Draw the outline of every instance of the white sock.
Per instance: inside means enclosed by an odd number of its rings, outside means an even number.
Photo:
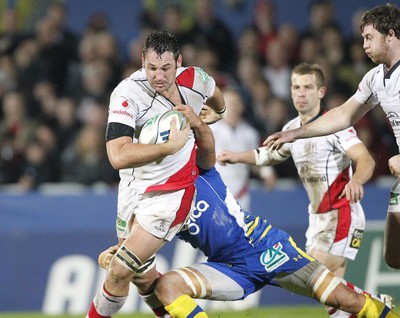
[[[121,297],[113,296],[107,292],[104,287],[100,290],[99,290],[93,300],[91,307],[87,316],[87,318],[98,318],[111,317],[121,309],[125,302],[128,296]]]

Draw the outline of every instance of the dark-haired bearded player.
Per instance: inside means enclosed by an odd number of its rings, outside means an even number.
[[[182,59],[176,39],[166,32],[152,32],[146,39],[143,47],[142,60],[143,67],[121,82],[111,94],[106,138],[106,147],[109,160],[114,168],[120,170],[120,184],[118,194],[118,237],[124,240],[111,264],[102,287],[95,296],[87,315],[90,318],[100,318],[109,317],[118,312],[125,302],[128,294],[131,279],[154,265],[155,253],[174,237],[189,216],[194,203],[195,191],[194,183],[198,173],[195,154],[195,137],[189,126],[181,131],[172,128],[167,142],[160,144],[141,144],[136,142],[134,137],[147,120],[159,113],[172,108],[177,105],[186,105],[199,114],[205,102],[216,111],[215,121],[223,116],[226,109],[222,94],[216,86],[214,79],[197,67],[182,67]]]

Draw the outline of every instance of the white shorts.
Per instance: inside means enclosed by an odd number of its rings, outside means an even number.
[[[118,238],[125,238],[129,235],[130,229],[130,222],[135,218],[144,229],[156,237],[170,241],[182,227],[193,210],[195,201],[195,186],[180,190],[174,191],[157,191],[141,194],[136,192],[120,181],[118,196],[117,218],[116,227]]]
[[[345,206],[339,209],[317,214],[309,213],[309,226],[306,233],[307,242],[306,243],[306,251],[308,252],[313,249],[334,255],[343,257],[354,260],[358,252],[362,239],[365,227],[365,217],[363,209],[360,203],[356,203]]]
[[[393,185],[390,191],[390,194],[388,206],[388,212],[400,212],[400,178],[398,178]]]

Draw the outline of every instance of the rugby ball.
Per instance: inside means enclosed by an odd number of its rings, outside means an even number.
[[[143,126],[139,135],[139,143],[146,144],[154,144],[163,143],[167,141],[169,137],[171,122],[172,118],[176,118],[177,129],[180,130],[186,126],[186,121],[185,116],[181,112],[174,110],[168,110],[163,112],[162,112],[147,120]]]

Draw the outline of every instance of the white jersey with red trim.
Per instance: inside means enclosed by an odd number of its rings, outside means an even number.
[[[375,67],[365,74],[359,85],[358,89],[354,96],[357,101],[364,104],[380,105],[384,111],[391,125],[397,144],[400,150],[400,60],[392,68],[389,72],[386,72],[384,64],[382,64]]]
[[[161,112],[173,108],[174,103],[158,93],[149,85],[144,69],[140,69],[124,80],[115,88],[111,95],[109,108],[108,123],[120,123],[132,127],[136,134],[148,119]],[[154,162],[138,168],[120,170],[121,181],[140,193],[158,190],[172,190],[183,189],[194,183],[197,173],[194,148],[195,142],[193,132],[191,132],[188,140],[184,147],[174,155],[166,157],[158,162]],[[209,97],[213,95],[215,87],[215,80],[201,69],[194,67],[182,67],[177,69],[176,83],[183,102],[193,108],[198,115],[202,107]]]
[[[339,198],[345,186],[351,178],[352,174],[351,159],[346,155],[346,151],[353,145],[361,143],[354,128],[352,127],[331,135],[297,140],[292,143],[284,144],[281,151],[286,153],[289,152],[292,156],[300,178],[306,190],[310,202],[309,207],[309,213],[322,213],[336,209],[350,203],[346,198]],[[300,118],[297,117],[284,126],[283,130],[295,129],[301,126]]]

